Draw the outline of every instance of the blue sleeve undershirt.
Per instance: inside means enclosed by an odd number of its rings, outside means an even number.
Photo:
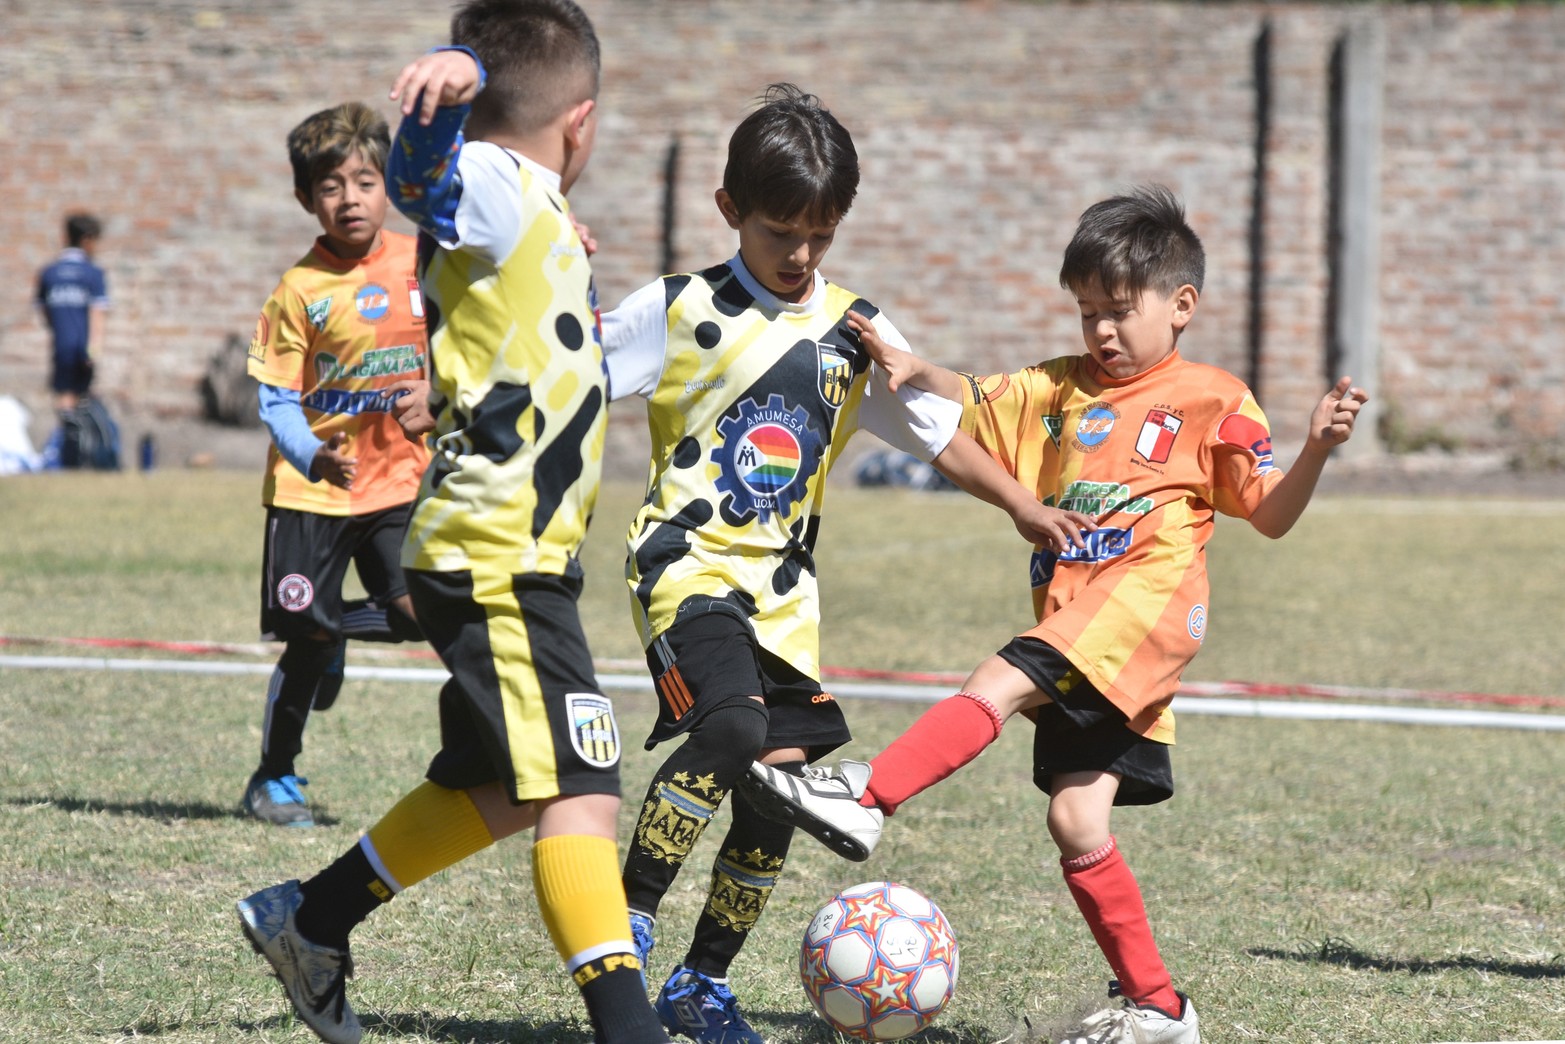
[[[456,214],[461,195],[461,184],[457,176],[457,158],[463,139],[462,130],[471,105],[440,106],[428,126],[420,125],[418,114],[422,93],[415,101],[414,112],[402,119],[388,161],[386,173],[388,192],[395,206],[421,229],[445,244],[457,242]],[[457,50],[469,55],[478,66],[480,92],[487,80],[486,71],[474,52],[467,47],[442,47],[434,50]]]
[[[313,473],[313,460],[323,441],[314,435],[302,409],[300,391],[259,383],[259,415],[283,458],[311,482],[321,481],[319,476]]]

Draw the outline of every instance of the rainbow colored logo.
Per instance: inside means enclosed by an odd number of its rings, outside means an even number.
[[[787,428],[779,424],[767,423],[750,430],[741,438],[734,455],[735,471],[752,493],[764,496],[770,496],[787,487],[798,474],[801,451],[798,440]]]
[[[712,459],[721,469],[715,485],[731,498],[732,510],[739,515],[757,515],[763,523],[774,514],[786,516],[802,497],[822,455],[821,440],[809,425],[809,414],[802,408],[787,406],[780,395],[770,395],[765,406],[747,398],[738,405],[736,413],[718,421],[719,444],[712,450]]]

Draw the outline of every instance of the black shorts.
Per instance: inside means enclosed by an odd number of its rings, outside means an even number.
[[[90,389],[94,374],[94,365],[85,349],[73,350],[55,349],[51,371],[51,390],[56,393],[73,393],[77,395],[86,395]]]
[[[504,782],[514,803],[578,794],[619,794],[620,738],[611,703],[596,684],[591,657],[579,620],[580,575],[508,574],[498,570],[478,568],[459,572],[407,571],[410,595],[426,636],[452,674],[439,698],[441,746],[425,774],[430,781],[450,789],[465,789],[496,781]]]
[[[711,602],[708,610],[678,617],[675,623],[656,638],[645,653],[659,699],[659,717],[645,744],[646,749],[686,732],[712,710],[735,701],[761,696],[768,711],[766,748],[804,747],[812,763],[852,739],[839,703],[818,682],[760,646],[748,621],[724,602]]]
[[[268,508],[263,559],[261,602],[261,629],[263,638],[285,640],[310,637],[320,630],[337,637],[342,625],[342,586],[350,560],[370,598],[383,606],[408,592],[400,563],[401,548],[411,510],[411,503],[361,515],[331,516],[282,508]]]
[[[1085,771],[1111,772],[1121,777],[1114,805],[1152,804],[1167,800],[1175,793],[1169,747],[1130,730],[1126,716],[1087,681],[1062,654],[1042,640],[1020,635],[999,651],[998,655],[1021,671],[1053,701],[1036,708],[1033,776],[1035,785],[1051,795],[1054,775]]]

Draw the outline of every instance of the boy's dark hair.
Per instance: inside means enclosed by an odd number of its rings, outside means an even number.
[[[845,217],[854,200],[860,177],[858,157],[850,134],[816,97],[789,83],[774,83],[764,91],[761,106],[739,123],[730,140],[723,185],[742,219],[755,212],[783,221],[803,215],[820,224],[833,223]]]
[[[1187,283],[1200,291],[1204,276],[1204,250],[1198,237],[1186,222],[1183,206],[1175,194],[1165,186],[1151,183],[1091,205],[1080,217],[1076,231],[1065,252],[1059,279],[1062,287],[1080,295],[1096,280],[1108,294],[1134,297],[1149,289],[1168,296]]]
[[[468,124],[470,137],[498,131],[527,136],[545,126],[570,107],[598,96],[601,61],[599,43],[590,19],[573,0],[471,0],[458,9],[451,22],[451,43],[471,48],[486,69],[486,85],[473,102]]]
[[[79,247],[86,239],[97,239],[101,237],[102,229],[100,220],[94,215],[79,212],[68,214],[65,220],[65,231],[68,244],[72,247]]]
[[[361,102],[348,102],[310,115],[288,134],[287,145],[296,189],[305,199],[313,199],[313,187],[355,153],[359,154],[367,164],[384,173],[390,144],[390,134],[385,118]]]

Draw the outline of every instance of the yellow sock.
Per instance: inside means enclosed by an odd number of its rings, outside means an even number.
[[[535,890],[541,912],[559,954],[572,974],[585,963],[610,955],[603,970],[610,971],[620,967],[637,967],[614,840],[588,835],[561,835],[538,840],[532,851]]]
[[[390,886],[397,892],[489,846],[493,839],[480,814],[465,791],[448,789],[427,781],[403,797],[384,817],[369,830],[367,852],[377,872],[385,875]]]

